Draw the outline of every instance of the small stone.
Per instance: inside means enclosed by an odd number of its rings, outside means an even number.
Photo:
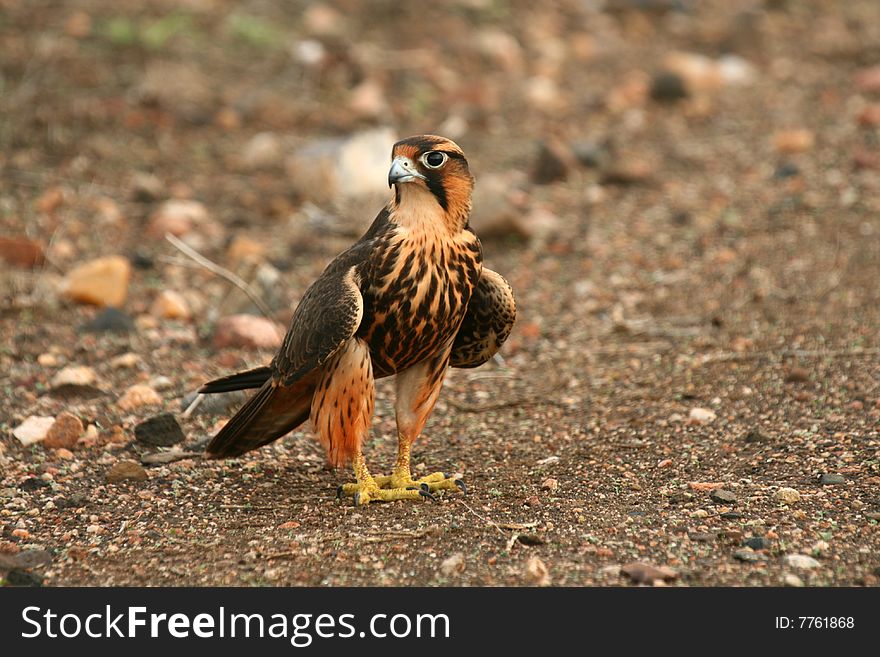
[[[815,138],[812,132],[806,129],[791,129],[778,132],[774,135],[773,139],[774,147],[778,152],[786,154],[791,154],[804,152],[812,149],[815,142]]]
[[[759,430],[754,429],[749,431],[743,436],[743,440],[748,443],[752,443],[767,442],[769,438]]]
[[[119,256],[107,256],[90,261],[71,270],[62,282],[62,294],[76,301],[102,306],[118,307],[124,305],[128,292],[128,287],[131,276],[131,265],[125,257]]]
[[[719,503],[730,504],[735,503],[737,499],[736,494],[731,491],[723,489],[718,489],[711,491],[710,498],[714,501]]]
[[[576,159],[582,166],[592,168],[604,168],[609,162],[611,156],[607,144],[601,143],[594,141],[581,140],[571,143],[571,149],[573,154]]]
[[[219,321],[215,330],[213,343],[216,348],[230,347],[256,349],[277,349],[281,344],[282,338],[285,332],[283,328],[275,322],[262,317],[245,314],[226,316]]]
[[[41,265],[45,262],[45,254],[44,249],[41,243],[24,237],[8,237],[0,236],[0,260],[9,264],[9,265],[26,269],[33,269]]]
[[[83,11],[75,11],[66,20],[64,26],[64,31],[69,36],[78,39],[82,39],[87,37],[91,34],[92,26],[92,20],[90,16]]]
[[[710,482],[689,482],[688,486],[691,490],[704,492],[708,491],[710,492],[713,490],[724,487],[722,483]]]
[[[796,489],[784,487],[777,490],[775,494],[775,499],[784,504],[793,504],[799,501],[801,497],[800,493]]]
[[[559,487],[558,481],[554,478],[547,478],[542,482],[541,487],[544,491],[545,490],[552,492],[556,492]]]
[[[107,474],[107,481],[110,483],[118,483],[124,481],[143,481],[148,479],[147,473],[141,465],[134,461],[127,460],[118,462],[114,464]]]
[[[821,567],[821,563],[815,559],[807,555],[799,554],[790,554],[784,556],[783,561],[787,566],[798,569],[803,569],[807,570]]]
[[[600,178],[600,183],[604,185],[627,186],[643,185],[651,183],[654,173],[654,168],[648,161],[639,159],[630,159],[632,160],[620,161],[611,164],[604,169]]]
[[[13,428],[13,436],[19,440],[24,446],[28,446],[40,442],[44,440],[55,421],[53,417],[37,416],[29,416],[17,427]]]
[[[573,154],[563,143],[553,140],[543,141],[539,146],[538,154],[532,168],[531,180],[540,185],[565,180],[573,164]]]
[[[720,517],[726,520],[737,520],[742,518],[743,516],[740,512],[729,511],[719,514],[719,518]]]
[[[875,103],[867,106],[860,112],[857,118],[859,124],[864,127],[874,127],[880,125],[880,103]]]
[[[446,559],[441,563],[440,570],[444,576],[448,577],[454,574],[461,573],[465,570],[465,563],[464,554],[458,551]]]
[[[785,573],[783,576],[783,584],[788,587],[800,588],[804,586],[803,580],[796,575],[792,573]]]
[[[810,371],[804,368],[795,366],[788,370],[785,376],[785,382],[794,383],[806,382],[810,380]]]
[[[241,156],[241,163],[244,168],[251,170],[270,168],[281,164],[283,159],[283,149],[281,141],[275,133],[269,132],[262,132],[253,136],[244,146]]]
[[[36,573],[20,569],[12,569],[5,575],[4,580],[6,585],[20,587],[38,587],[42,586],[43,576]]]
[[[189,459],[202,458],[205,454],[198,452],[184,451],[176,449],[172,450],[145,454],[141,457],[141,463],[145,465],[162,465],[184,460]]]
[[[533,546],[543,545],[547,542],[541,536],[535,533],[531,533],[527,534],[520,534],[516,537],[518,542],[524,545]]]
[[[480,177],[480,184],[474,189],[473,204],[474,209],[471,218],[471,223],[482,239],[501,238],[508,240],[515,238],[527,240],[533,237],[532,229],[524,220],[524,210],[517,195],[523,196],[517,189],[518,184],[522,182],[515,174],[500,174],[490,173]]]
[[[825,473],[820,476],[819,484],[824,485],[831,485],[842,484],[846,482],[844,475],[833,473]]]
[[[52,388],[60,388],[63,386],[90,386],[94,384],[97,379],[97,375],[91,367],[85,366],[68,366],[57,372],[52,379],[50,384]]]
[[[136,440],[141,443],[156,447],[166,447],[178,444],[186,438],[175,416],[171,413],[163,413],[151,417],[136,425],[134,429]]]
[[[527,582],[535,586],[549,586],[551,581],[548,568],[542,560],[537,557],[530,557],[526,565],[525,576]]]
[[[714,421],[717,417],[715,412],[710,409],[696,407],[690,410],[688,418],[689,418],[689,424],[705,425]]]
[[[747,547],[737,550],[733,554],[733,559],[747,563],[753,563],[766,560],[767,556],[757,553],[751,547]]]
[[[188,303],[182,295],[172,290],[163,290],[156,298],[151,306],[150,313],[157,318],[185,320],[191,318],[191,312]]]
[[[346,138],[316,139],[298,149],[286,159],[286,168],[292,192],[307,200],[320,205],[335,203],[340,199],[347,200],[378,197],[387,193],[387,180],[384,176],[376,175],[377,171],[387,170],[389,154],[397,138],[393,130],[383,127],[356,133]]]
[[[674,580],[678,578],[678,573],[674,570],[665,566],[659,567],[643,562],[632,562],[622,567],[620,572],[637,583],[648,583],[653,584],[658,581],[663,582]]]
[[[160,395],[152,388],[143,384],[135,384],[126,390],[117,403],[120,409],[126,411],[130,411],[144,406],[161,405],[163,401]]]
[[[167,232],[177,237],[184,237],[198,228],[214,235],[217,231],[205,205],[199,201],[188,199],[170,199],[161,204],[151,219],[148,229],[149,234],[156,238],[163,238]]]
[[[785,180],[800,175],[801,171],[798,166],[790,162],[783,162],[776,167],[773,176],[774,180]]]
[[[766,549],[769,545],[768,541],[763,537],[754,536],[756,537],[747,538],[744,542],[744,546],[752,549],[753,550],[762,550]]]
[[[127,352],[111,359],[110,362],[111,367],[118,369],[130,369],[139,366],[143,361],[140,355],[132,352]]]
[[[862,92],[869,93],[880,93],[880,63],[873,66],[861,69],[854,75],[854,81],[857,89]]]
[[[244,262],[258,263],[264,258],[266,249],[264,244],[249,237],[247,235],[239,234],[234,237],[227,250],[227,256],[229,260],[234,266]]]
[[[655,100],[663,102],[674,102],[688,97],[689,93],[684,78],[679,74],[672,72],[662,72],[654,77],[651,83],[650,92],[650,96]]]
[[[388,103],[385,96],[385,92],[381,84],[372,79],[366,79],[351,90],[351,94],[348,102],[349,107],[356,116],[368,119],[374,119],[381,116],[388,111]]]
[[[73,448],[84,432],[84,427],[79,417],[68,412],[63,412],[56,419],[42,443],[47,447],[52,448]]]
[[[91,333],[102,333],[106,332],[119,333],[127,333],[135,330],[135,323],[129,315],[119,309],[112,307],[108,307],[99,312],[94,318],[82,326],[83,331]]]
[[[138,171],[133,174],[129,187],[129,193],[133,201],[142,202],[151,202],[163,197],[166,193],[164,184],[158,177],[150,173]]]

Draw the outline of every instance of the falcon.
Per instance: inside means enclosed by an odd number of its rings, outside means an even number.
[[[463,482],[438,472],[413,480],[410,465],[412,445],[421,434],[438,398],[447,367],[470,368],[482,365],[494,356],[511,331],[517,313],[512,289],[502,276],[482,266],[481,242],[469,225],[474,180],[462,150],[450,140],[432,134],[406,138],[394,144],[388,182],[395,192],[359,241],[333,259],[299,302],[281,347],[269,365],[211,381],[199,390],[203,393],[259,388],[210,442],[206,452],[214,458],[235,457],[280,438],[310,419],[332,466],[352,465],[356,481],[340,487],[338,494],[352,495],[356,506],[381,501],[424,499],[439,490],[466,490]],[[374,415],[375,379],[395,375],[398,448],[396,463],[389,476],[372,476],[362,450]]]

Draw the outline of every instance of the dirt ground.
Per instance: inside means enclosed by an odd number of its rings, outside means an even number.
[[[29,261],[26,247],[7,248],[0,281],[0,574],[6,582],[50,585],[626,585],[639,582],[686,586],[876,586],[880,578],[880,284],[880,5],[875,0],[710,2],[649,0],[413,3],[328,0],[324,3],[205,0],[136,2],[0,0],[0,234],[42,248],[46,262]],[[499,180],[509,216],[474,218],[488,266],[506,275],[518,295],[518,324],[498,361],[472,371],[453,370],[413,458],[419,472],[460,472],[468,494],[447,493],[434,502],[352,506],[334,495],[350,473],[330,470],[308,427],[236,461],[203,461],[197,453],[230,412],[220,404],[183,418],[184,399],[207,379],[269,361],[274,350],[214,346],[217,318],[253,307],[234,285],[189,261],[150,227],[159,206],[170,198],[196,200],[210,218],[181,232],[201,253],[255,285],[283,324],[311,279],[370,222],[382,204],[318,213],[275,152],[256,163],[244,155],[255,134],[266,132],[289,154],[319,138],[350,134],[383,124],[399,135],[446,131],[464,148],[478,181]],[[58,293],[65,276],[78,264],[116,253],[135,264],[123,310],[134,328],[120,333],[85,330],[101,310]],[[145,463],[146,480],[108,481],[113,466],[164,451],[136,441],[134,427],[164,410],[177,415],[190,456],[164,464]],[[55,417],[64,411],[80,417],[86,432],[71,449],[22,444],[12,433],[29,415]],[[395,448],[392,387],[382,381],[367,458],[377,473],[391,467]],[[182,293],[192,311],[189,320],[155,316],[152,303],[166,289]],[[53,376],[70,365],[92,368],[98,379],[84,385],[53,386]],[[160,404],[120,405],[120,397],[136,383],[159,394]],[[382,168],[362,173],[384,180]]]

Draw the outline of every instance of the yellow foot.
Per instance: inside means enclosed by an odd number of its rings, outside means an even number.
[[[380,488],[376,481],[385,477],[377,477],[374,481],[362,484],[352,483],[342,485],[337,490],[337,498],[347,495],[351,495],[355,506],[363,506],[375,501],[388,502],[398,500],[410,500],[433,499],[431,493],[418,486],[407,488]]]
[[[337,498],[347,495],[354,496],[356,506],[366,504],[374,500],[387,501],[402,499],[409,500],[429,498],[434,500],[433,493],[440,490],[460,490],[465,493],[467,489],[462,479],[453,479],[440,471],[414,480],[408,476],[389,475],[373,477],[373,481],[362,484],[356,483],[344,484],[337,489]]]

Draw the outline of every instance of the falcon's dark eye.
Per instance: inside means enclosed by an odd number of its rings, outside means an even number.
[[[422,163],[429,168],[436,169],[443,166],[449,157],[446,154],[440,151],[431,151],[421,156]]]

